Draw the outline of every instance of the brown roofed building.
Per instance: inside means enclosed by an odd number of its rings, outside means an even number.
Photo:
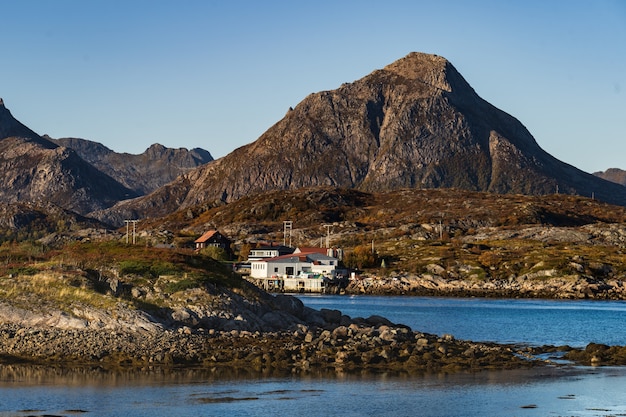
[[[211,246],[220,248],[224,249],[229,257],[230,258],[232,254],[231,245],[231,241],[226,237],[220,233],[216,230],[210,230],[203,234],[202,236],[195,240],[195,246],[196,250],[200,250]]]

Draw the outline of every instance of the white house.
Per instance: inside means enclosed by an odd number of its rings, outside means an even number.
[[[305,292],[322,292],[325,279],[333,279],[336,275],[336,269],[339,262],[337,258],[323,254],[318,251],[304,252],[297,249],[294,253],[266,259],[250,260],[251,269],[250,279],[263,289],[270,290]]]
[[[320,274],[322,275],[333,276],[338,263],[336,258],[314,252],[296,253],[264,259],[250,259],[251,268],[251,272],[250,276],[254,278],[263,278],[293,276],[301,275],[305,273]]]

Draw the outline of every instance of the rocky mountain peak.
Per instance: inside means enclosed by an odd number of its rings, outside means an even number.
[[[452,188],[476,191],[538,195],[561,193],[594,196],[602,201],[626,205],[626,193],[622,187],[583,172],[558,160],[543,150],[520,121],[482,99],[449,61],[440,56],[421,53],[410,54],[352,83],[345,83],[336,89],[310,94],[254,142],[180,177],[176,181],[146,197],[122,203],[100,216],[107,221],[129,215],[146,216],[162,215],[171,208],[166,203],[175,198],[177,209],[208,203],[232,202],[240,198],[272,190],[289,190],[320,186],[343,187],[366,191],[402,189]]]
[[[150,156],[153,157],[160,157],[169,149],[165,147],[165,146],[158,143],[154,143],[150,147],[146,149],[145,153]]]
[[[406,79],[414,81],[418,81],[449,93],[467,89],[473,91],[469,85],[460,74],[448,60],[438,55],[416,52],[412,52],[406,56],[384,67],[383,70],[400,76]]]
[[[4,105],[0,107],[0,179],[0,203],[14,204],[19,202],[52,203],[81,214],[111,206],[117,201],[136,196],[133,192],[87,163],[72,150],[58,145],[48,138],[40,136],[13,117],[10,111]]]

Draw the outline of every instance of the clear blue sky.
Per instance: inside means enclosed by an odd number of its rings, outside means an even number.
[[[352,82],[414,51],[434,53],[448,58],[483,98],[522,121],[545,150],[561,160],[589,172],[615,167],[626,169],[626,1],[395,1],[283,1],[35,0],[0,0],[2,21],[0,55],[0,95],[15,117],[38,133],[58,137],[79,137],[97,141],[118,152],[141,153],[153,142],[172,147],[202,147],[218,158],[254,140],[310,93],[338,88],[343,82]]]

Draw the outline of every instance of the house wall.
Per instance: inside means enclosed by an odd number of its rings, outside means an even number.
[[[272,275],[268,275],[267,266],[268,264],[265,262],[251,262],[251,267],[250,276],[254,278],[264,278],[269,277]]]
[[[303,271],[311,271],[310,263],[296,262],[281,262],[251,261],[251,272],[250,276],[256,278],[268,278],[274,276],[282,277],[286,275],[297,275]]]
[[[269,258],[278,256],[278,250],[258,250],[254,249],[250,251],[249,257],[252,258]]]

